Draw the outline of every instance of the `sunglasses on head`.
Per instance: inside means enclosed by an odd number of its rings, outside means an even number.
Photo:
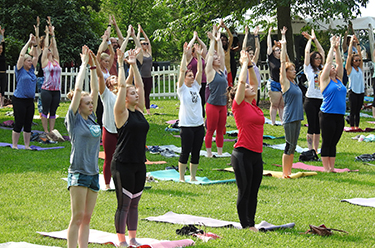
[[[149,43],[141,43],[141,45],[149,45]]]

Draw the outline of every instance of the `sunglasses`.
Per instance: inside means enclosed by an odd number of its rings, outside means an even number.
[[[316,60],[322,60],[322,58],[313,58]]]
[[[141,45],[149,45],[149,43],[141,43]]]
[[[273,51],[277,52],[281,51],[281,49],[276,49]]]
[[[360,59],[358,60],[352,60],[355,62],[361,62],[363,60]]]

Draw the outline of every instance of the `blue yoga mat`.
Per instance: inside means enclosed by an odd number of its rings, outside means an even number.
[[[179,172],[173,169],[169,169],[171,170],[164,170],[148,172],[148,175],[160,180],[169,180],[177,182],[181,182],[179,180]],[[197,177],[195,178],[199,181],[190,181],[190,176],[185,176],[185,182],[187,183],[205,185],[211,184],[226,183],[235,182],[235,179],[221,180],[211,180],[206,177]]]
[[[34,146],[32,145],[30,146],[31,150],[36,150],[38,151],[43,150],[60,149],[64,148],[64,146],[52,147],[44,147]],[[12,144],[8,143],[0,143],[0,147],[12,147]],[[17,145],[18,149],[25,149],[25,146],[23,145]]]

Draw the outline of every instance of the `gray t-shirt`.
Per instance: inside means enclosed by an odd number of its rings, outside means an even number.
[[[80,115],[78,111],[75,115],[69,107],[65,120],[65,125],[69,134],[71,141],[71,145],[70,166],[68,170],[69,173],[80,173],[86,175],[95,175],[99,173],[98,163],[98,159],[100,143],[101,130],[99,125],[95,122],[96,118],[94,112],[89,116],[87,120],[86,120]]]

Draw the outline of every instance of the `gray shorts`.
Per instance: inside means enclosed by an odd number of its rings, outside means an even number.
[[[289,123],[285,123],[283,124],[285,132],[285,136],[286,144],[285,148],[284,153],[285,154],[289,155],[294,154],[297,144],[298,139],[299,137],[301,125],[301,121],[300,120],[298,121],[291,122]]]

